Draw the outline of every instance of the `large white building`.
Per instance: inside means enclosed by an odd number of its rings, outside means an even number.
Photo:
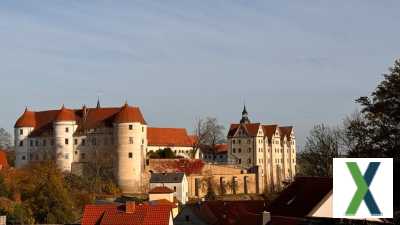
[[[101,107],[99,102],[95,108],[88,108],[84,106],[80,109],[68,109],[62,105],[61,109],[34,112],[26,109],[16,122],[14,132],[16,151],[16,167],[22,167],[30,162],[54,158],[61,169],[65,171],[70,171],[74,163],[88,162],[92,160],[96,151],[103,150],[116,153],[116,175],[119,187],[125,192],[140,192],[145,185],[142,180],[147,151],[169,148],[180,156],[187,157],[194,147],[194,139],[182,128],[157,128],[148,126],[139,108],[130,106],[126,103],[121,107]]]
[[[279,190],[284,181],[291,182],[296,173],[296,142],[293,127],[289,126],[281,127],[275,124],[271,125],[265,125],[258,123],[251,123],[246,109],[244,106],[240,123],[235,124],[231,124],[228,134],[228,161],[232,163],[236,163],[245,168],[254,168],[258,174],[258,187],[259,191],[268,191]]]

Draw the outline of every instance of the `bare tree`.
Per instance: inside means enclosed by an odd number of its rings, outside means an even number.
[[[317,125],[310,131],[310,135],[307,137],[305,146],[303,151],[300,153],[298,158],[299,162],[300,175],[317,176],[332,176],[332,159],[336,157],[340,157],[343,153],[342,130],[338,128],[333,127],[329,127],[323,124]]]
[[[5,149],[7,149],[11,147],[11,134],[7,132],[4,128],[0,128],[0,148]]]
[[[193,147],[193,151],[189,154],[193,159],[199,149],[203,146],[207,146],[213,148],[214,148],[216,144],[220,144],[225,142],[224,127],[223,125],[219,124],[217,119],[213,117],[206,117],[205,119],[201,118],[197,119],[195,125],[194,132],[196,136],[196,140]]]

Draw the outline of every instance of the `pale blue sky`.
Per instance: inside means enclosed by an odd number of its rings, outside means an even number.
[[[321,1],[306,0],[284,1],[223,1],[213,0],[191,1],[164,1],[46,0],[34,1],[0,0],[0,61],[1,93],[0,126],[11,130],[16,119],[28,105],[33,111],[60,107],[63,103],[68,107],[80,107],[84,104],[94,105],[99,93],[103,106],[119,106],[127,99],[130,104],[139,106],[149,124],[154,126],[185,127],[191,130],[196,117],[215,116],[228,128],[229,123],[239,121],[244,99],[252,120],[267,123],[277,123],[296,126],[298,142],[302,144],[311,127],[319,123],[338,124],[358,107],[353,99],[370,93],[399,54],[400,28],[398,30],[400,1],[337,0]]]

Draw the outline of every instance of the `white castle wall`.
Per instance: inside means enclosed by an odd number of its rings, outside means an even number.
[[[19,168],[25,165],[29,162],[28,159],[28,154],[29,156],[28,149],[29,144],[28,135],[33,131],[33,127],[21,127],[19,128],[15,128],[14,130],[15,144],[14,142],[16,149],[16,158],[15,165],[18,169]],[[22,130],[22,135],[21,133]]]
[[[123,192],[137,193],[141,192],[142,184],[142,180],[141,178],[144,167],[144,162],[145,158],[144,155],[147,144],[147,126],[139,123],[120,123],[118,124],[114,124],[115,135],[117,147],[117,181],[119,186]],[[131,129],[128,127],[131,126]]]
[[[71,165],[73,161],[74,143],[73,134],[76,128],[76,121],[63,121],[61,122],[55,122],[53,125],[55,141],[55,154],[57,165],[64,171],[71,171]]]

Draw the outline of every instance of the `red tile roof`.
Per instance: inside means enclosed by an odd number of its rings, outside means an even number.
[[[240,127],[242,127],[248,135],[253,137],[256,136],[257,136],[260,125],[260,123],[248,123],[244,124],[231,124],[230,128],[228,132],[228,137],[232,137]]]
[[[116,115],[114,121],[116,123],[126,123],[139,122],[143,124],[145,124],[145,123],[144,119],[138,107],[132,107],[127,105],[129,104],[125,104],[121,109]]]
[[[75,114],[75,112],[73,110],[65,108],[63,105],[62,107],[58,113],[54,121],[58,122],[67,121],[76,121]]]
[[[35,113],[31,111],[30,111],[26,108],[24,112],[18,119],[15,124],[15,127],[35,127],[36,123],[35,118]]]
[[[82,225],[168,225],[171,217],[171,210],[172,206],[165,204],[151,205],[145,204],[135,205],[133,212],[126,212],[125,205],[107,204],[109,205],[86,205],[84,211],[83,216],[81,222]]]
[[[17,121],[14,127],[33,127],[35,128],[31,135],[32,136],[38,136],[52,129],[52,123],[56,121],[75,120],[78,125],[78,131],[85,129],[95,128],[101,126],[112,126],[113,123],[132,122],[139,122],[146,125],[146,123],[139,108],[125,105],[120,108],[116,107],[104,108],[87,108],[85,107],[81,109],[67,109],[64,107],[59,110],[52,110],[33,112],[26,109],[25,111]]]
[[[267,137],[269,141],[273,138],[272,137],[275,133],[278,127],[278,125],[274,124],[276,125],[265,125],[261,126],[263,127],[264,136],[266,136]]]
[[[173,193],[174,191],[167,187],[163,186],[158,186],[156,187],[155,187],[148,191],[150,192],[147,193],[154,194],[164,194]]]
[[[282,139],[286,136],[288,141],[290,141],[291,137],[290,136],[293,130],[293,127],[291,126],[287,126],[289,127],[279,127],[279,129],[282,135],[281,134],[281,139]]]
[[[169,200],[165,199],[157,199],[159,200],[154,200],[149,202],[150,205],[166,205],[171,207],[172,208],[177,208],[177,206],[178,208],[177,203],[170,202]]]
[[[280,194],[272,203],[269,208],[269,211],[275,216],[302,217],[308,215],[311,211],[332,189],[333,185],[332,178],[322,177],[297,177],[294,182],[290,184],[287,188],[283,190]]]
[[[151,146],[180,146],[189,147],[193,146],[193,139],[187,134],[186,129],[182,128],[162,128],[148,127],[147,131],[148,145]]]
[[[216,145],[215,146],[215,153],[218,154],[226,154],[228,151],[228,144],[218,144]]]
[[[7,152],[4,150],[0,149],[0,169],[4,168],[8,168],[9,167],[7,159]]]

